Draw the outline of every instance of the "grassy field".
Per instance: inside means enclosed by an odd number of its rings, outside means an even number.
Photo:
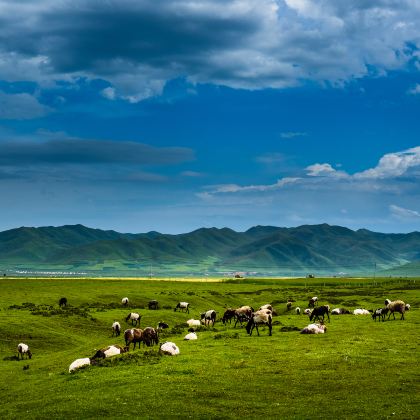
[[[420,279],[244,279],[220,282],[198,282],[116,279],[20,279],[4,278],[0,280],[0,415],[0,419],[91,418],[168,418],[174,416],[196,418],[373,418],[420,419],[419,369]],[[131,311],[138,311],[143,315],[141,327],[156,326],[159,321],[168,322],[171,328],[160,338],[178,343],[182,354],[174,357],[160,356],[155,348],[143,348],[107,360],[103,363],[69,374],[68,367],[73,360],[94,355],[95,350],[110,344],[123,344],[123,337],[111,338],[110,326],[115,319],[126,329],[125,316]],[[298,331],[309,323],[308,317],[285,311],[287,298],[295,299],[294,307],[306,308],[308,298],[317,295],[322,304],[351,309],[362,307],[369,309],[381,307],[385,298],[404,300],[412,305],[404,321],[373,322],[370,316],[333,316],[325,335],[300,335]],[[271,338],[266,330],[249,338],[245,330],[217,322],[214,328],[202,328],[195,343],[181,340],[188,330],[185,321],[208,309],[215,309],[221,317],[225,308],[249,304],[255,307],[271,302],[279,314],[275,319]],[[16,361],[15,350],[19,342],[26,342],[34,352],[32,360]],[[191,302],[190,314],[175,313],[172,309],[181,300]],[[70,306],[60,311],[57,304],[61,296],[67,296]],[[159,300],[160,309],[156,311],[146,309],[150,299]],[[130,297],[130,309],[122,308],[120,302],[123,296]]]

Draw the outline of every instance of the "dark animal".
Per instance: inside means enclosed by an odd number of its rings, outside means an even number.
[[[139,348],[140,348],[140,344],[142,340],[142,338],[143,330],[139,329],[129,329],[124,332],[124,337],[127,348],[129,349],[130,343],[134,343],[133,350],[135,349],[137,343],[139,344]]]
[[[317,318],[319,321],[321,316],[323,321],[324,321],[324,317],[326,313],[328,320],[330,323],[330,319],[329,315],[330,309],[329,305],[323,305],[314,308],[310,316],[310,320],[311,322],[314,318],[314,322]]]
[[[388,312],[388,308],[384,307],[386,308],[379,308],[375,310],[372,314],[372,318],[376,323],[376,318],[379,318],[379,321],[385,321],[385,317]]]
[[[229,321],[230,324],[233,318],[234,320],[235,318],[235,310],[230,308],[225,311],[223,316],[222,319],[223,324],[225,324]]]
[[[149,347],[159,343],[158,335],[155,329],[151,327],[146,327],[143,331],[142,337],[141,339],[144,343],[145,345]]]
[[[59,302],[59,306],[62,307],[63,307],[67,306],[67,302],[68,304],[67,298],[63,297],[61,298],[60,298]]]
[[[149,301],[148,305],[148,309],[151,310],[157,310],[158,308],[158,301],[156,300],[152,300],[150,301]]]
[[[185,302],[179,302],[174,309],[174,311],[178,311],[176,310],[178,309],[182,312],[184,309],[186,313],[189,313],[189,303]]]
[[[166,323],[161,321],[161,322],[158,323],[157,329],[160,330],[169,328],[169,325]]]
[[[252,332],[254,328],[256,328],[258,336],[259,336],[258,324],[259,325],[267,325],[269,329],[269,336],[273,335],[272,334],[272,316],[271,311],[259,311],[252,313],[252,314],[246,326],[246,330],[249,335],[252,335]]]
[[[203,323],[208,326],[209,326],[211,323],[213,327],[216,320],[216,317],[217,315],[215,310],[209,310],[204,313],[201,313],[201,320],[205,322]]]

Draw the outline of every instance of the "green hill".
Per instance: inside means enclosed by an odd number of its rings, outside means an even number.
[[[172,235],[155,232],[128,234],[89,228],[81,225],[33,228],[22,227],[0,233],[0,265],[2,269],[23,267],[27,269],[56,268],[92,270],[131,270],[152,265],[160,271],[173,272],[209,272],[252,271],[261,274],[284,274],[312,272],[332,275],[341,272],[351,273],[380,271],[392,269],[397,271],[406,264],[413,264],[410,269],[413,275],[420,270],[419,264],[414,262],[420,260],[420,232],[405,234],[390,234],[378,233],[363,229],[356,231],[347,228],[323,224],[319,225],[305,225],[294,228],[283,228],[271,226],[256,226],[244,232],[237,232],[228,228],[201,228],[189,233]]]

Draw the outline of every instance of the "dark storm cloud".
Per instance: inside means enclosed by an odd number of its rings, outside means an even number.
[[[129,141],[114,141],[67,139],[51,140],[39,143],[18,141],[14,142],[1,142],[0,164],[6,166],[20,166],[44,164],[121,164],[144,165],[168,165],[193,160],[195,155],[191,149],[178,147],[164,147],[160,148]]]

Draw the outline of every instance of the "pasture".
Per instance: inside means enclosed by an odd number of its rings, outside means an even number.
[[[419,395],[419,345],[420,303],[419,280],[383,279],[242,279],[219,282],[210,282],[109,279],[51,279],[1,278],[0,285],[0,419],[89,418],[168,418],[172,417],[209,418],[338,418],[411,419],[420,418]],[[160,320],[171,326],[161,334],[161,341],[174,341],[180,349],[180,355],[172,357],[159,355],[157,347],[143,347],[69,374],[68,367],[75,359],[93,356],[96,350],[111,344],[124,345],[123,335],[111,338],[111,326],[114,320],[120,321],[123,330],[132,326],[124,321],[131,311],[142,314],[141,328],[157,325]],[[332,317],[324,335],[301,335],[298,331],[310,323],[307,316],[294,314],[295,306],[305,309],[311,296],[318,296],[320,303],[336,307],[373,309],[382,307],[385,298],[400,299],[411,304],[411,310],[405,314],[405,321],[395,320],[375,323],[370,316],[341,315]],[[220,320],[226,307],[250,305],[256,308],[270,302],[278,313],[273,319],[273,335],[269,338],[267,329],[261,327],[259,335],[248,336],[245,329],[216,322],[214,327],[199,327],[197,342],[182,341],[188,329],[185,321],[209,309],[215,309]],[[28,344],[33,352],[32,360],[16,361],[16,345],[21,342]],[[190,313],[174,312],[173,308],[180,301],[190,302]],[[159,301],[159,310],[147,310],[148,301],[154,299]],[[60,309],[57,302],[65,295],[69,306]],[[128,307],[122,307],[121,300],[126,295],[130,300]],[[288,298],[293,300],[292,311],[285,311]]]

